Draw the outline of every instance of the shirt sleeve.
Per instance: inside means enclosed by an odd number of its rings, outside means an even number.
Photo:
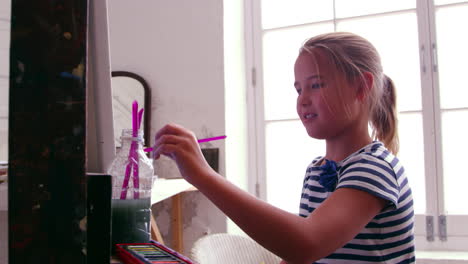
[[[383,211],[389,211],[397,208],[400,190],[398,183],[396,174],[391,165],[386,161],[370,155],[362,155],[355,159],[347,163],[340,169],[336,189],[341,188],[352,188],[361,190],[388,201],[390,203],[384,209]]]

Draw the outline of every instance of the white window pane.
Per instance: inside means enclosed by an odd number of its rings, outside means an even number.
[[[411,114],[401,114],[398,116],[399,120],[399,128],[400,150],[397,156],[401,161],[405,169],[413,194],[415,214],[424,214],[426,210],[425,175],[424,152],[424,143],[423,134],[422,115],[419,113],[413,113]]]
[[[416,0],[394,0],[390,1],[386,0],[352,0],[354,1],[346,0],[335,0],[336,10],[336,14],[337,18],[339,18],[355,16],[371,14],[401,10],[410,9],[416,8]]]
[[[264,98],[265,116],[266,120],[288,119],[297,117],[296,110],[296,102],[297,94],[294,85],[294,71],[293,67],[300,47],[304,41],[313,36],[322,33],[333,31],[333,25],[329,23],[310,26],[304,26],[279,30],[275,30],[266,32],[263,37],[263,64]]]
[[[468,199],[468,193],[466,189],[468,185],[468,173],[464,166],[467,162],[465,153],[468,148],[468,110],[461,111],[444,111],[442,114],[442,126],[443,158],[443,172],[445,196],[445,208],[448,214],[468,214],[468,207],[467,203]]]
[[[421,91],[419,53],[417,22],[416,14],[413,11],[409,13],[388,15],[369,18],[355,19],[343,21],[337,24],[337,30],[353,32],[366,38],[375,46],[381,55],[384,71],[394,82],[396,86],[398,98],[397,102],[399,111],[414,110],[421,110]]]
[[[295,121],[268,122],[266,126],[266,163],[267,201],[276,206],[293,213],[297,214],[299,209],[299,205],[303,181],[307,167],[315,157],[325,154],[324,142],[310,138],[307,133],[301,122],[299,120]]]
[[[464,6],[441,8],[436,11],[436,20],[437,34],[438,52],[439,76],[441,108],[468,107],[468,82],[466,82],[467,70],[466,63],[468,60],[468,34],[463,33],[456,29],[468,27],[468,5]]]
[[[331,0],[312,1],[308,0],[290,0],[286,1],[282,0],[262,0],[261,3],[262,26],[264,29],[280,27],[292,25],[296,25],[333,19],[333,1]]]
[[[434,4],[437,5],[451,4],[456,3],[461,3],[466,2],[468,1],[456,0],[434,0]]]

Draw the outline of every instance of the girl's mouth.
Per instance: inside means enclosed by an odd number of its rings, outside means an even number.
[[[317,114],[307,113],[303,115],[303,119],[306,120],[307,120],[317,117]]]

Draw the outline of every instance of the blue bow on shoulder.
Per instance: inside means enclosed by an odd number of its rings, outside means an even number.
[[[335,190],[337,182],[338,176],[337,174],[338,166],[335,161],[325,159],[325,164],[321,165],[320,168],[322,171],[319,176],[319,183],[329,192],[331,192]]]

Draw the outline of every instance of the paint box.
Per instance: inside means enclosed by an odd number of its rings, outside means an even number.
[[[177,252],[161,244],[156,242],[150,243],[140,243],[118,244],[116,246],[116,252],[118,257],[126,264],[194,264],[191,260]]]

